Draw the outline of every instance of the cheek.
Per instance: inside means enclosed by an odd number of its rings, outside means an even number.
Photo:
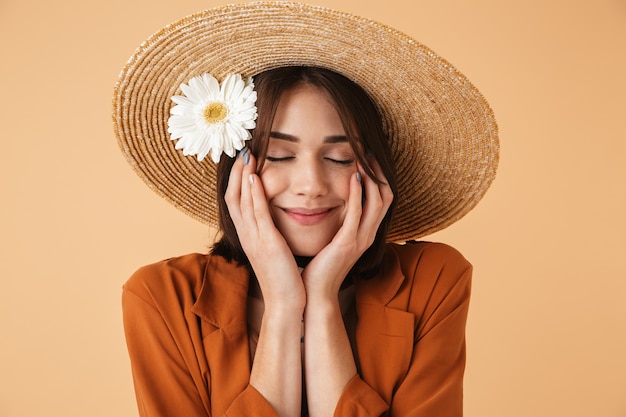
[[[284,176],[278,174],[272,170],[263,170],[260,175],[260,176],[266,196],[268,200],[277,195],[284,187]]]
[[[338,196],[341,196],[344,200],[348,200],[350,192],[350,183],[353,172],[344,172],[335,176],[333,181],[335,192]]]

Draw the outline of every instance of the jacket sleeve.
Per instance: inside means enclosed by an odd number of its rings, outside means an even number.
[[[393,389],[390,398],[371,387],[375,384],[369,384],[357,376],[349,383],[341,397],[335,413],[336,417],[356,416],[361,417],[387,416],[392,417],[459,417],[463,415],[463,378],[465,366],[465,328],[469,305],[472,267],[458,252],[446,245],[429,244],[414,261],[402,259],[403,268],[410,287],[406,310],[414,314],[416,320],[412,354],[407,372]],[[385,357],[378,360],[384,363]]]
[[[210,416],[208,398],[203,398],[198,388],[198,381],[192,375],[181,351],[181,345],[175,338],[157,307],[125,286],[122,297],[125,337],[130,359],[139,415],[143,417],[161,417],[181,415],[192,417],[205,417]]]
[[[202,337],[198,317],[189,311],[194,299],[192,285],[182,284],[172,271],[160,265],[141,268],[125,284],[122,295],[124,329],[131,365],[138,410],[141,417],[169,417],[174,416],[197,417],[210,417],[213,412],[210,396],[211,384],[209,369],[204,359]],[[276,415],[271,406],[252,386],[248,386],[221,408],[220,415],[234,417],[247,416],[272,417]]]

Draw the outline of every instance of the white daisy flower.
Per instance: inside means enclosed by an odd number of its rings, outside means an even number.
[[[225,153],[231,157],[235,156],[236,152],[245,146],[245,141],[251,138],[249,130],[255,128],[257,115],[256,100],[257,96],[251,77],[244,81],[240,74],[231,74],[226,77],[221,84],[210,74],[206,73],[189,80],[188,84],[181,84],[182,96],[173,96],[172,101],[177,104],[171,109],[171,115],[168,121],[168,130],[171,140],[178,140],[174,148],[183,150],[183,155],[197,155],[197,160],[201,162],[210,151],[212,159],[215,163],[219,162],[221,154]]]

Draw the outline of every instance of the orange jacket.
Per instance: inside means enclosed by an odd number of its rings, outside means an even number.
[[[249,383],[251,365],[246,318],[246,308],[249,278],[245,269],[226,262],[222,257],[193,254],[167,260],[141,268],[125,284],[123,294],[124,323],[139,411],[142,417],[185,416],[276,417],[270,404]],[[356,338],[359,374],[345,387],[334,416],[420,416],[437,417],[462,415],[462,383],[465,364],[465,328],[470,292],[471,266],[457,251],[446,245],[420,242],[403,245],[388,245],[382,273],[373,279],[357,283],[355,293],[358,318]]]

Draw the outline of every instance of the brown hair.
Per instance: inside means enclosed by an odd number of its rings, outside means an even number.
[[[386,136],[383,131],[382,120],[376,106],[366,92],[360,86],[341,75],[325,68],[299,67],[283,67],[263,72],[254,77],[255,88],[258,96],[257,103],[258,117],[256,127],[252,132],[252,138],[248,143],[251,152],[258,159],[257,170],[261,171],[266,155],[272,124],[281,95],[285,92],[302,85],[310,85],[326,91],[334,103],[343,125],[347,138],[359,161],[368,175],[376,181],[381,182],[374,174],[368,161],[368,156],[375,158],[379,164],[386,180],[395,196],[397,196],[396,174],[394,163]],[[230,261],[234,260],[249,267],[249,262],[242,248],[233,223],[229,215],[224,198],[219,198],[218,204],[221,239],[212,247],[212,253],[223,256]],[[358,274],[360,278],[369,278],[378,272],[382,262],[386,237],[395,205],[395,199],[379,227],[375,240],[353,267],[351,274]],[[217,169],[217,194],[224,197],[228,183],[230,172],[235,160],[234,158],[222,158]]]

